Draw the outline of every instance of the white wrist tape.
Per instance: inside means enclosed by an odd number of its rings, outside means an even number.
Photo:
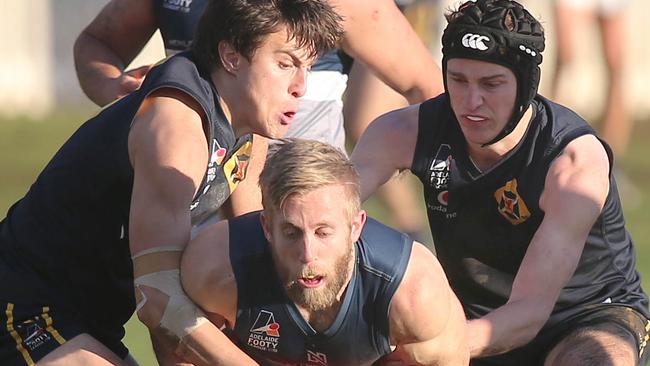
[[[142,295],[142,299],[137,305],[136,311],[139,310],[146,304],[147,298],[142,290],[137,287],[142,286],[146,286],[154,288],[169,296],[169,300],[165,308],[160,323],[160,327],[170,332],[181,340],[202,324],[209,321],[204,314],[186,295],[182,288],[179,269],[168,269],[154,272],[142,275],[134,279],[135,288]],[[156,252],[175,251],[165,248],[159,248]],[[134,257],[141,257],[144,253],[139,253]]]

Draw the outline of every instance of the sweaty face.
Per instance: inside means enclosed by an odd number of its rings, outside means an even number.
[[[284,136],[289,126],[293,121],[298,108],[298,98],[304,95],[307,75],[314,60],[310,58],[308,49],[298,49],[295,40],[288,40],[287,33],[284,28],[280,31],[269,35],[253,55],[250,61],[240,56],[235,81],[238,85],[239,94],[237,106],[230,106],[233,113],[233,120],[237,119],[240,126],[244,126],[245,133],[253,132],[267,137],[276,138]]]
[[[342,185],[330,185],[301,196],[294,195],[287,199],[281,212],[271,212],[265,210],[264,224],[266,236],[270,243],[274,261],[279,277],[285,287],[288,295],[298,306],[311,311],[324,310],[334,305],[341,297],[349,280],[354,264],[354,243],[358,238],[365,219],[365,213],[361,212],[351,221],[347,209],[347,194]]]
[[[468,143],[476,145],[482,145],[491,141],[504,128],[513,112],[517,90],[517,81],[513,72],[506,67],[492,63],[469,59],[453,58],[448,61],[446,77],[448,90],[452,108]]]

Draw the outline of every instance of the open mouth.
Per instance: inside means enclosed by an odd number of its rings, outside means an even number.
[[[292,122],[295,117],[296,113],[297,112],[284,112],[282,116],[282,123],[284,124],[288,124]]]
[[[298,278],[298,282],[304,287],[309,288],[313,288],[317,287],[321,285],[323,281],[324,276],[304,276],[306,277],[302,277]]]

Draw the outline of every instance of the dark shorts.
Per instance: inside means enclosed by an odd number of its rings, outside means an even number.
[[[637,311],[629,307],[621,305],[610,305],[600,304],[589,308],[579,314],[566,319],[551,327],[546,327],[537,335],[535,339],[526,345],[502,355],[473,360],[469,365],[474,366],[517,366],[521,365],[542,366],[548,353],[561,341],[572,332],[578,329],[607,324],[628,333],[631,339],[635,340],[632,346],[637,348],[639,356],[639,365],[646,365],[650,351],[646,346],[649,342],[650,320]]]
[[[57,306],[27,305],[9,303],[0,301],[0,305],[4,311],[0,315],[0,321],[3,325],[0,331],[0,365],[33,365],[62,344],[78,335],[85,333],[89,334],[105,345],[120,357],[125,358],[128,354],[128,350],[120,341],[121,337],[116,339],[106,332],[95,332],[80,321],[79,317]]]

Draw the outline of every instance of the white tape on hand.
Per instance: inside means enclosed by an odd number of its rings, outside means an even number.
[[[204,323],[209,321],[204,314],[185,294],[181,286],[179,271],[178,269],[170,270],[156,272],[140,276],[134,280],[136,288],[143,295],[143,299],[138,304],[138,310],[142,308],[147,300],[142,291],[138,286],[146,286],[158,289],[169,297],[169,301],[164,310],[160,325],[164,329],[170,332],[181,340],[195,329]]]

